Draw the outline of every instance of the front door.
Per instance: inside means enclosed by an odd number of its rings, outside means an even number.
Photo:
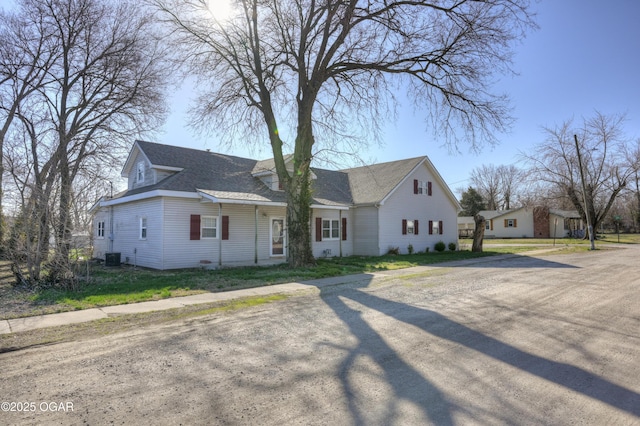
[[[271,256],[284,256],[284,218],[271,218]]]

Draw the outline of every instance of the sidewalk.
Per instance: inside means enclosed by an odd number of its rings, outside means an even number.
[[[498,255],[458,261],[446,262],[428,266],[419,266],[402,269],[342,276],[300,282],[296,282],[222,292],[208,293],[143,302],[44,315],[4,320],[0,320],[0,334],[17,333],[37,329],[92,321],[120,315],[140,313],[171,309],[200,304],[225,301],[257,296],[280,294],[291,294],[299,291],[358,282],[401,277],[405,275],[412,275],[436,269],[460,266],[469,266],[475,264],[496,261],[526,255],[540,254],[555,250],[555,248],[538,250],[517,254]]]

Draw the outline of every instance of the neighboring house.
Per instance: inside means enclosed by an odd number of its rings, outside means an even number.
[[[94,257],[105,258],[107,253],[119,253],[123,262],[158,269],[190,268],[206,265],[217,266],[285,262],[287,253],[286,197],[280,186],[272,160],[259,161],[204,151],[140,141],[136,141],[121,172],[128,180],[128,190],[111,198],[102,198],[92,209],[94,217]],[[338,171],[312,168],[313,190],[311,230],[313,255],[317,257],[384,254],[394,246],[406,253],[410,244],[416,252],[432,249],[437,242],[457,242],[456,218],[460,205],[427,156],[415,158]]]
[[[486,219],[485,238],[560,238],[583,235],[584,225],[577,211],[566,211],[551,209],[544,207],[523,208],[500,211],[482,211],[478,213]],[[458,217],[458,225],[459,235],[464,236],[471,235],[475,224],[473,217],[464,217]]]

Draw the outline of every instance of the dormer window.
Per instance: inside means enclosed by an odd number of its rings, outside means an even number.
[[[143,183],[145,178],[144,174],[145,170],[144,164],[143,162],[139,162],[137,165],[136,181],[139,183]]]

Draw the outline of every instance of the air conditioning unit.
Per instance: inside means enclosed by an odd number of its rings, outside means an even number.
[[[117,252],[113,252],[111,253],[105,253],[105,266],[120,266],[121,262],[121,253]]]

